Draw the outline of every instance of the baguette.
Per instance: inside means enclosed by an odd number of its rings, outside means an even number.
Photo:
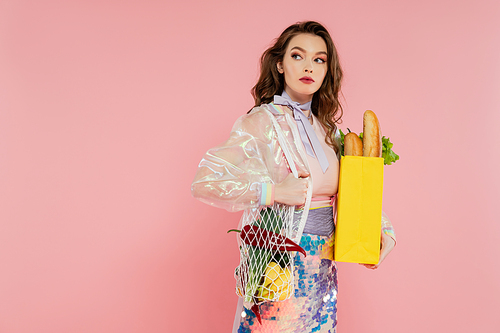
[[[368,157],[382,157],[382,139],[380,127],[378,120],[374,112],[370,110],[366,110],[364,114],[363,121],[363,156]]]
[[[363,156],[363,143],[362,141],[356,133],[353,132],[347,133],[344,138],[344,155],[347,156]]]

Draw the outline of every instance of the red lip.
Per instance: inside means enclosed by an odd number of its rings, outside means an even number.
[[[299,80],[304,83],[309,84],[316,82],[310,77],[306,76],[303,77],[299,79]]]

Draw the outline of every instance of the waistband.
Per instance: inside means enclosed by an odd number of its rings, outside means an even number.
[[[314,208],[309,210],[308,217],[304,228],[303,233],[325,236],[331,235],[334,231],[333,208],[332,206],[328,206],[324,207],[320,207]],[[300,213],[294,216],[299,217]]]
[[[335,201],[336,197],[336,195],[335,195],[331,197],[315,197],[311,198],[311,202],[317,202],[321,201],[325,203],[323,205],[318,207],[314,207],[310,208],[310,210],[315,209],[326,207],[332,207]],[[327,203],[329,200],[329,204]]]

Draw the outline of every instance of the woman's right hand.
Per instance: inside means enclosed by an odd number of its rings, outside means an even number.
[[[275,185],[274,194],[274,201],[288,205],[293,205],[297,206],[304,205],[306,200],[308,187],[308,179],[309,175],[307,172],[299,171],[299,178],[295,178],[291,172],[281,183]]]

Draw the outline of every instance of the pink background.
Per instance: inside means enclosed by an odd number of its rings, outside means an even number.
[[[203,204],[191,198],[190,185],[203,152],[226,139],[235,119],[253,106],[249,91],[257,77],[258,59],[263,50],[286,26],[302,19],[321,20],[330,30],[338,47],[345,72],[345,117],[341,128],[360,132],[362,112],[370,108],[378,114],[384,134],[390,137],[402,159],[385,170],[384,208],[396,226],[398,245],[379,270],[371,271],[355,264],[340,264],[339,332],[497,332],[500,325],[500,223],[497,212],[500,195],[498,125],[500,121],[500,5],[498,1],[395,1],[246,1],[141,1],[0,1],[0,333],[67,332],[230,332],[236,303],[232,273],[238,261],[236,241],[226,230],[236,226],[239,216]]]

